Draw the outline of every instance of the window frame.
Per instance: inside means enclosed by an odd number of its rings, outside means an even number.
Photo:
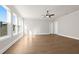
[[[13,28],[12,30],[13,34],[13,36],[18,34],[18,19],[17,14],[13,12],[13,13],[12,20],[12,27],[13,27],[14,24],[15,26],[15,31],[14,33]],[[15,15],[15,18],[13,18],[14,17]],[[15,21],[15,25],[14,23]],[[15,19],[15,20],[14,21],[14,19]]]
[[[6,17],[7,27],[7,35],[1,36],[0,35],[0,40],[3,39],[8,38],[9,37],[8,32],[9,34],[8,29],[8,25],[9,19],[7,19],[11,16],[8,16],[8,13],[10,13],[10,9],[6,6],[0,5],[1,6],[8,12],[5,13],[7,13]]]

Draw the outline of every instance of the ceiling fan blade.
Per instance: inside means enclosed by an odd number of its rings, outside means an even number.
[[[56,14],[50,14],[49,17],[50,18]]]
[[[54,16],[56,14],[51,14],[48,16]]]

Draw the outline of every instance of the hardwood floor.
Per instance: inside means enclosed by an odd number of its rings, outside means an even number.
[[[21,39],[17,42],[4,53],[5,54],[72,54],[79,53],[79,40],[71,39],[72,38],[67,38],[62,36],[56,35],[38,35],[36,36],[25,36],[25,37]]]

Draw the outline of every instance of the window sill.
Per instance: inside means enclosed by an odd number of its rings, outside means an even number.
[[[17,33],[14,33],[13,36],[17,35]]]
[[[11,36],[6,36],[8,35],[1,37],[0,36],[0,41],[4,40],[10,37]]]

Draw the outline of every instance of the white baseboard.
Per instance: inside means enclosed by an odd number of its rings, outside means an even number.
[[[61,34],[56,34],[58,35],[71,38],[74,39],[79,40],[79,38],[77,37],[70,36]]]
[[[0,54],[4,53],[7,49],[11,47],[15,42],[19,40],[22,36],[21,36],[17,38],[4,48],[1,50],[0,49]]]

